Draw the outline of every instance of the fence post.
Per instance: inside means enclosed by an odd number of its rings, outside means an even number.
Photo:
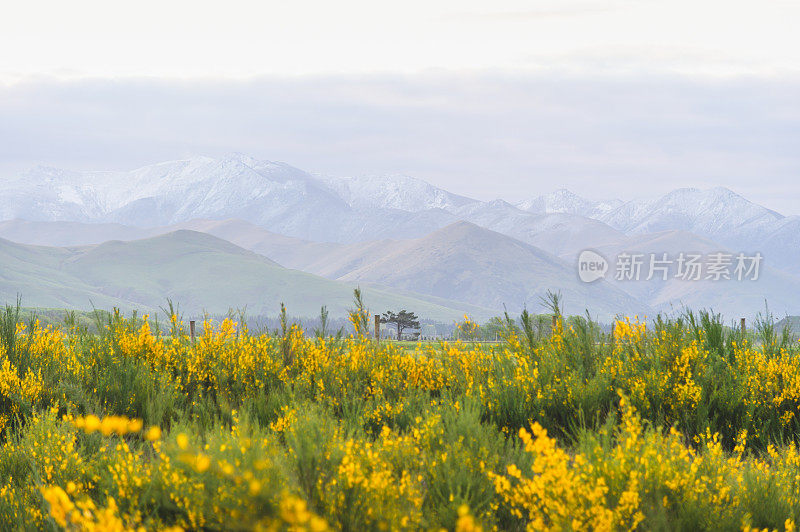
[[[747,318],[743,317],[740,320],[740,322],[741,332],[744,337],[746,334],[746,319]]]
[[[195,342],[195,320],[190,320],[189,324],[190,326],[190,331],[191,341],[193,345]]]
[[[374,329],[375,339],[376,341],[380,341],[380,315],[375,313],[374,318]]]

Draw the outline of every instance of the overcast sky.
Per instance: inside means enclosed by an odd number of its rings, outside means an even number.
[[[199,154],[219,155],[233,151],[286,162],[310,171],[337,175],[406,173],[469,196],[515,200],[565,187],[587,196],[628,198],[658,194],[680,186],[726,186],[782,212],[800,214],[800,79],[800,38],[795,26],[800,17],[800,1],[542,1],[268,2],[20,1],[2,9],[0,36],[0,177],[38,163],[77,169],[124,168]]]

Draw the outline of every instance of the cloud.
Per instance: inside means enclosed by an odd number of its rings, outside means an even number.
[[[412,174],[459,193],[487,199],[500,196],[512,200],[546,192],[563,186],[592,197],[631,197],[657,194],[679,186],[727,186],[781,211],[796,212],[791,199],[800,193],[796,180],[800,166],[800,103],[797,99],[800,79],[748,78],[697,81],[678,77],[598,77],[515,75],[500,72],[458,73],[440,71],[419,75],[262,78],[244,81],[170,81],[151,79],[57,81],[41,79],[0,88],[0,176],[39,163],[76,169],[126,168],[198,154],[218,155],[238,150],[261,158],[284,161],[307,170],[338,175],[394,173]]]

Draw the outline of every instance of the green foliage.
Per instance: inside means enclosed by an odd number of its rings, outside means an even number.
[[[420,329],[420,324],[418,316],[412,312],[407,311],[403,309],[398,312],[388,311],[383,314],[380,319],[380,323],[391,324],[395,324],[397,331],[397,335],[396,339],[400,341],[402,337],[402,332],[406,329]]]
[[[18,295],[16,306],[6,305],[0,317],[0,337],[5,348],[6,357],[13,357],[16,351],[17,333],[17,326],[20,322],[21,299]]]

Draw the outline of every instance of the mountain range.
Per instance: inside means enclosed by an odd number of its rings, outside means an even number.
[[[6,272],[25,270],[39,274],[0,276],[0,296],[30,292],[36,304],[79,306],[80,298],[107,306],[152,308],[163,303],[164,294],[195,308],[218,309],[245,305],[268,313],[276,298],[296,303],[296,313],[315,312],[325,302],[343,312],[353,285],[370,286],[381,305],[389,307],[393,297],[447,319],[466,312],[481,316],[536,307],[547,290],[561,291],[569,310],[576,314],[586,309],[605,320],[618,313],[648,314],[682,307],[711,307],[730,316],[754,315],[767,299],[775,313],[800,313],[800,217],[786,216],[751,202],[727,189],[680,189],[653,200],[588,200],[565,190],[512,202],[473,200],[408,176],[336,178],[311,174],[288,165],[235,154],[218,159],[204,157],[156,164],[128,172],[73,172],[40,166],[0,183],[0,237],[16,243],[2,242],[0,267]],[[576,274],[576,254],[590,248],[611,260],[620,253],[759,252],[765,257],[760,279],[753,282],[617,281],[611,271],[602,282],[582,283]],[[202,287],[217,275],[225,277],[224,289]],[[182,276],[177,271],[194,263],[200,277]],[[226,276],[226,261],[237,265],[239,276]],[[175,269],[154,268],[152,264],[171,264]],[[206,254],[197,251],[205,245],[215,252]],[[260,284],[250,277],[272,279]]]

